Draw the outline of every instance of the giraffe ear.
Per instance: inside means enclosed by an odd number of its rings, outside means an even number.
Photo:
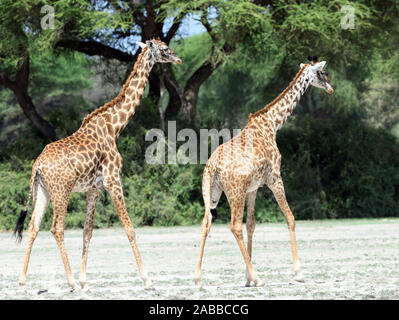
[[[326,63],[326,61],[320,61],[322,62],[318,62],[316,65],[318,66],[319,70],[323,69]]]
[[[137,41],[137,43],[142,49],[147,46],[146,45],[146,44],[143,43],[139,41]]]
[[[319,71],[322,70],[326,63],[326,61],[322,61],[320,62],[319,62],[315,64],[311,67],[313,72]]]

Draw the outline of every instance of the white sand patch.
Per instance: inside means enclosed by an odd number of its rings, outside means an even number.
[[[136,228],[137,240],[144,264],[154,284],[154,290],[144,290],[133,254],[123,228],[94,230],[88,257],[87,276],[88,290],[70,292],[58,248],[51,232],[41,231],[34,244],[26,280],[26,293],[19,293],[18,279],[25,253],[27,237],[26,231],[21,245],[16,245],[9,233],[0,233],[0,299],[213,299],[399,299],[399,274],[399,219],[296,222],[299,255],[305,282],[300,283],[293,281],[293,269],[288,231],[285,224],[258,224],[255,231],[253,247],[254,267],[265,286],[245,288],[245,267],[239,248],[227,225],[213,225],[205,247],[202,274],[202,289],[197,289],[194,285],[193,276],[201,234],[200,226],[160,228],[156,227]],[[82,230],[67,230],[65,234],[66,247],[75,279],[78,284],[82,244]]]

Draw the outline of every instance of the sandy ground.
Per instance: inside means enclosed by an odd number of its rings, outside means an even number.
[[[41,231],[34,245],[26,281],[26,294],[18,293],[18,278],[23,262],[27,240],[27,231],[21,244],[17,246],[9,233],[0,233],[0,299],[194,299],[392,299],[399,299],[399,219],[352,220],[297,222],[297,235],[299,255],[305,280],[303,284],[294,281],[288,230],[285,224],[260,224],[256,226],[253,251],[255,268],[259,278],[266,284],[261,287],[245,287],[245,268],[241,254],[228,225],[213,225],[205,249],[201,289],[196,289],[192,280],[200,239],[200,226],[186,227],[148,227],[136,229],[137,239],[144,263],[155,286],[155,290],[144,290],[131,249],[123,229],[112,229],[94,230],[89,252],[87,275],[89,290],[70,292],[58,248],[50,232]],[[76,281],[78,281],[82,246],[82,230],[68,230],[65,234],[67,250]]]

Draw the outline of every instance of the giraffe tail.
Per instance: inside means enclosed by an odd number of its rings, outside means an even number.
[[[13,235],[15,238],[17,243],[20,243],[22,239],[22,235],[24,224],[25,219],[27,214],[27,210],[22,210],[19,215],[16,225]]]
[[[30,181],[30,188],[27,202],[24,208],[20,213],[16,223],[16,226],[14,230],[13,235],[15,238],[17,243],[20,243],[22,239],[22,235],[24,226],[24,222],[26,218],[29,206],[31,200],[36,179],[37,169],[35,165],[34,164]]]
[[[211,208],[210,210],[214,221],[215,220],[219,217],[218,216],[216,208]]]
[[[216,208],[211,208],[212,196],[212,188],[214,175],[214,171],[208,167],[205,170],[203,177],[203,187],[202,185],[203,193],[203,198],[205,206],[206,214],[207,216],[208,212],[210,212],[213,220],[216,220],[218,216]]]

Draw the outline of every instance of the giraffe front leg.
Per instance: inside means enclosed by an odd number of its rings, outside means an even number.
[[[294,279],[299,282],[303,282],[303,276],[300,269],[300,264],[299,262],[297,248],[295,232],[295,219],[290,209],[286,199],[284,187],[281,177],[277,177],[274,181],[269,187],[273,193],[285,217],[288,226],[290,237],[291,247],[293,259],[294,269],[295,276]]]
[[[251,262],[252,258],[252,243],[253,235],[255,228],[255,220],[254,213],[257,190],[254,191],[247,194],[247,218],[246,222],[247,238],[247,249],[250,260]],[[250,286],[253,284],[250,279],[248,270],[246,270],[247,281],[246,286]]]
[[[121,183],[116,179],[108,179],[107,183],[105,187],[109,193],[113,201],[115,208],[120,219],[125,229],[127,236],[132,248],[138,267],[140,276],[144,283],[144,289],[152,289],[152,283],[148,276],[143,264],[141,256],[136,242],[136,238],[134,229],[126,209],[122,188]]]
[[[87,262],[88,250],[90,242],[92,235],[94,216],[95,208],[99,193],[98,189],[91,189],[86,194],[86,215],[84,228],[83,235],[83,244],[82,261],[79,279],[80,284],[83,289],[87,289],[86,282],[86,266]]]

